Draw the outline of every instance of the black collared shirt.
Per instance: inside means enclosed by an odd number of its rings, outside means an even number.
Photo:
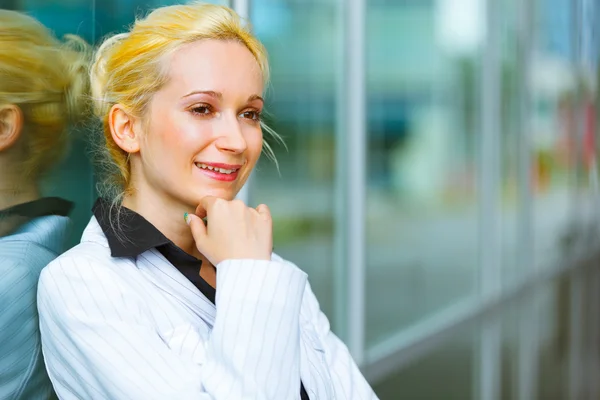
[[[45,197],[39,199],[15,205],[5,209],[0,210],[0,236],[4,237],[13,233],[22,226],[37,218],[55,215],[56,216],[68,217],[74,206],[72,202],[56,197]]]
[[[155,248],[163,254],[168,261],[172,264],[214,304],[216,295],[216,289],[209,285],[199,274],[202,261],[184,251],[177,246],[141,215],[125,207],[121,207],[118,222],[115,217],[117,212],[111,214],[111,203],[99,197],[93,208],[93,212],[107,239],[113,257],[136,257],[148,250]],[[308,394],[301,382],[301,400],[309,400]]]

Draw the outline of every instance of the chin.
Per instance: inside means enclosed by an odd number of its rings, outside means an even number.
[[[215,190],[205,190],[199,193],[195,193],[192,198],[195,203],[195,207],[199,203],[202,198],[208,196],[212,196],[226,200],[233,200],[236,196],[239,191],[237,190],[213,189]]]

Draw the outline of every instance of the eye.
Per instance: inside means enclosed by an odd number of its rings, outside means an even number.
[[[260,121],[261,117],[261,113],[259,111],[253,110],[248,110],[239,115],[243,118],[249,119],[255,121]]]
[[[199,115],[209,115],[213,111],[211,105],[202,104],[193,107],[189,110],[194,114]]]

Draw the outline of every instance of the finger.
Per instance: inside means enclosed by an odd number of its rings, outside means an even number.
[[[264,204],[260,204],[260,205],[256,207],[256,211],[263,217],[270,219],[271,219],[271,215],[270,210],[268,206]]]
[[[190,229],[195,242],[196,242],[197,247],[200,247],[207,235],[207,231],[206,226],[202,219],[195,215],[191,214],[185,213],[184,218]]]
[[[218,199],[217,197],[211,196],[206,196],[201,199],[199,204],[196,209],[195,214],[201,218],[205,218],[214,204]]]

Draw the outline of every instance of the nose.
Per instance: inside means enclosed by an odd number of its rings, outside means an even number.
[[[219,127],[219,135],[215,143],[217,147],[220,151],[238,154],[242,153],[246,150],[247,144],[242,129],[241,125],[236,115],[231,115],[229,113],[222,115],[220,126]]]

